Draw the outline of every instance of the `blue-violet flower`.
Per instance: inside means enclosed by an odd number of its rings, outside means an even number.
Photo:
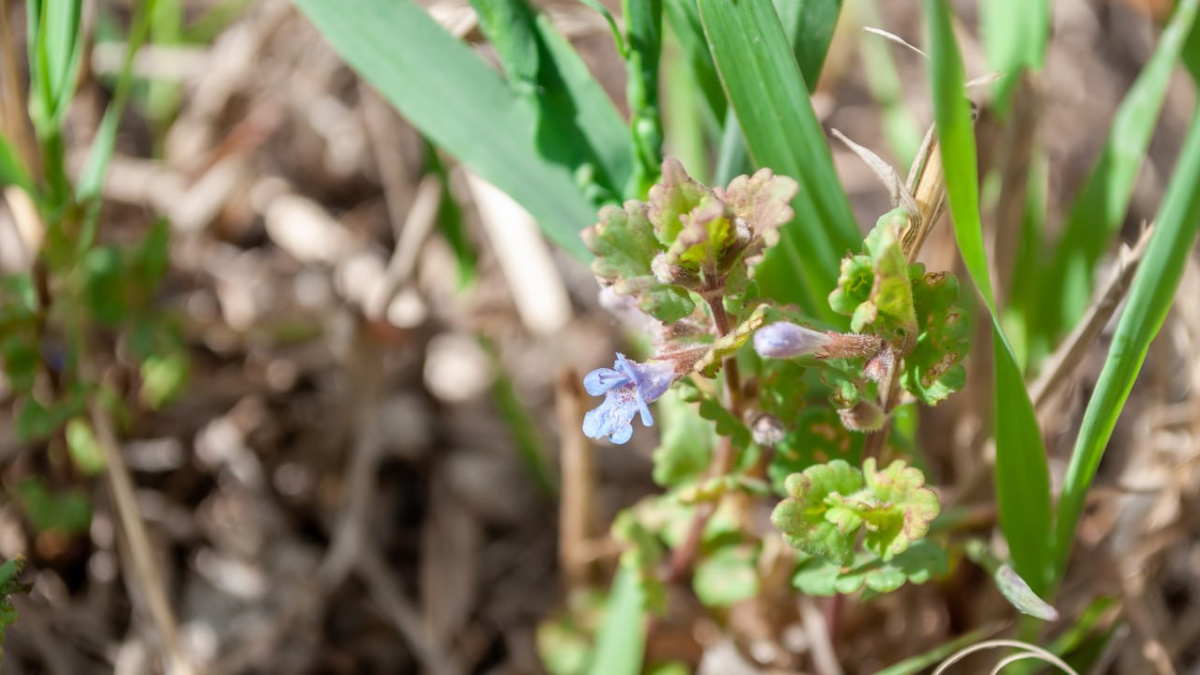
[[[622,444],[628,441],[633,433],[632,420],[639,411],[644,425],[653,427],[653,419],[648,405],[663,395],[675,379],[675,365],[666,361],[653,361],[643,364],[628,360],[623,354],[617,353],[613,369],[602,368],[591,371],[584,379],[584,387],[591,396],[605,395],[605,400],[599,407],[586,413],[583,424],[583,431],[588,437],[599,439],[607,436],[613,443]]]

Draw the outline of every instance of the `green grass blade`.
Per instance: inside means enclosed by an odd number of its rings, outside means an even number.
[[[664,66],[664,103],[663,107],[665,153],[678,157],[693,178],[704,184],[711,184],[705,129],[704,106],[696,104],[703,99],[703,90],[687,63],[687,56],[680,46],[674,31],[669,22],[666,27],[663,58]]]
[[[627,141],[629,130],[606,91],[595,79],[578,53],[553,25],[547,16],[539,14],[537,22],[538,31],[556,63],[578,115],[576,126],[584,136],[614,188],[618,190],[628,181],[632,171],[632,154]]]
[[[532,112],[511,92],[499,75],[486,66],[469,48],[453,38],[411,0],[358,0],[352,3],[332,3],[325,0],[296,0],[297,7],[312,21],[343,58],[430,139],[525,207],[554,241],[581,260],[591,259],[577,232],[595,221],[595,209],[576,184],[572,168],[540,154],[535,140],[536,120]]]
[[[597,635],[593,661],[589,670],[590,675],[636,675],[641,674],[645,648],[644,628],[645,620],[643,609],[644,603],[643,593],[635,579],[636,572],[624,566],[620,566],[613,581],[603,621]]]
[[[1075,528],[1083,508],[1086,494],[1117,421],[1143,363],[1151,342],[1158,333],[1167,315],[1200,226],[1200,114],[1194,114],[1179,160],[1156,219],[1156,224],[1143,260],[1134,278],[1106,360],[1086,411],[1065,477],[1058,511],[1055,554],[1059,575],[1065,568],[1073,543]]]
[[[1049,0],[984,0],[981,4],[981,31],[989,70],[1000,73],[1000,78],[993,87],[993,106],[1000,111],[1007,111],[1012,90],[1023,69],[1040,70],[1044,62],[1051,18]]]
[[[719,122],[725,118],[727,103],[717,70],[706,42],[696,0],[664,0],[664,8],[669,24],[683,51],[689,64],[713,119]]]
[[[627,141],[628,132],[615,107],[603,89],[594,79],[579,55],[548,19],[525,0],[472,0],[481,28],[495,48],[506,73],[510,87],[535,113],[537,121],[537,141],[540,152],[585,173],[592,173],[592,180],[614,202],[620,189],[628,179],[631,169],[631,159]]]
[[[924,0],[935,111],[947,189],[956,237],[963,260],[991,315],[993,329],[995,400],[996,482],[1000,519],[1017,571],[1038,595],[1044,594],[1050,579],[1050,486],[1043,442],[1025,384],[997,316],[981,231],[975,141],[969,105],[964,90],[963,64],[954,38],[947,0]]]
[[[13,147],[6,138],[0,135],[0,186],[13,185],[19,187],[36,200],[37,194],[28,170],[23,164]]]
[[[1131,197],[1135,180],[1153,134],[1173,69],[1196,18],[1200,0],[1182,0],[1161,37],[1158,46],[1119,107],[1101,156],[1071,208],[1064,231],[1039,287],[1061,290],[1043,295],[1035,335],[1039,350],[1048,351],[1054,341],[1076,323],[1086,310],[1092,294],[1095,266],[1121,229]]]
[[[845,193],[836,174],[826,138],[811,105],[804,80],[770,0],[699,0],[700,13],[713,57],[755,163],[797,179],[802,187],[793,203],[797,220],[782,229],[782,241],[769,255],[758,271],[763,292],[781,301],[800,303],[807,311],[838,325],[843,322],[820,299],[835,286],[841,257],[860,246],[862,239]]]
[[[982,641],[988,636],[988,630],[975,630],[917,656],[911,657],[879,671],[876,675],[914,675],[927,672],[933,667],[964,648]]]
[[[132,63],[136,54],[146,39],[157,0],[145,0],[137,5],[128,38],[126,50],[112,100],[107,108],[95,135],[84,166],[79,176],[76,187],[76,197],[81,203],[99,195],[108,166],[114,153],[118,124],[128,102],[133,81]]]
[[[809,89],[815,89],[835,30],[843,0],[777,0],[776,9],[781,24],[793,48],[793,53],[802,76]]]
[[[1188,71],[1194,82],[1200,85],[1200,28],[1194,24],[1192,29],[1184,45],[1181,57],[1184,65]]]

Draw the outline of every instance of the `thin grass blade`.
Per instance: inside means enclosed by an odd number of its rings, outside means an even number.
[[[1200,222],[1200,114],[1194,114],[1179,160],[1160,209],[1143,261],[1134,278],[1106,360],[1086,411],[1068,467],[1058,508],[1055,555],[1058,575],[1064,570],[1070,555],[1076,526],[1084,505],[1085,498],[1117,421],[1147,354],[1150,344],[1161,328],[1173,301],[1188,257],[1195,243]]]
[[[833,314],[823,299],[836,283],[840,261],[845,252],[859,248],[862,239],[845,193],[836,174],[826,138],[809,100],[808,90],[771,0],[699,0],[700,13],[713,57],[755,163],[797,179],[802,187],[793,203],[797,221],[783,228],[782,242],[768,256],[758,272],[763,293],[779,300],[798,303],[811,313],[839,326],[844,321]]]
[[[1044,446],[1025,384],[997,316],[981,231],[975,142],[969,105],[964,88],[964,70],[951,25],[950,11],[946,0],[924,0],[935,113],[948,194],[956,238],[964,262],[989,311],[993,327],[995,401],[996,483],[1001,525],[1018,572],[1038,595],[1043,595],[1050,582],[1050,486]]]
[[[993,88],[993,107],[1002,112],[1007,110],[1012,91],[1023,69],[1040,70],[1044,62],[1051,18],[1049,0],[985,0],[981,4],[981,31],[989,69],[1000,74]]]
[[[713,119],[718,122],[724,120],[727,103],[717,70],[706,42],[696,0],[664,0],[664,10],[670,26],[679,42]]]
[[[1200,0],[1182,0],[1161,36],[1158,46],[1119,107],[1102,154],[1072,206],[1064,231],[1048,268],[1044,272],[1038,287],[1058,289],[1055,293],[1044,293],[1034,332],[1035,346],[1039,351],[1049,351],[1055,341],[1075,324],[1083,314],[1092,295],[1095,267],[1103,253],[1109,249],[1124,220],[1138,172],[1144,158],[1160,112],[1173,68],[1194,25]]]
[[[146,0],[138,4],[133,17],[120,72],[112,100],[107,108],[95,135],[85,163],[76,183],[76,198],[82,202],[98,196],[114,152],[118,123],[128,102],[133,81],[132,65],[134,57],[146,39],[157,0]]]
[[[467,47],[448,34],[412,0],[358,0],[352,3],[332,3],[321,0],[297,0],[295,4],[320,30],[341,56],[423,133],[486,180],[506,192],[532,214],[548,237],[581,260],[591,259],[577,232],[595,221],[595,209],[576,184],[572,167],[541,155],[535,140],[537,124],[533,113],[511,92],[499,75],[490,69]]]

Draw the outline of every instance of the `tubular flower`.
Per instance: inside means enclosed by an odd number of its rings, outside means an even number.
[[[817,352],[829,346],[834,340],[826,333],[787,322],[777,322],[759,329],[754,336],[754,349],[761,357],[786,359]]]
[[[668,389],[675,378],[675,367],[671,362],[653,361],[643,364],[628,360],[623,354],[617,353],[613,369],[602,368],[591,371],[584,379],[584,387],[591,396],[605,395],[604,403],[585,414],[582,431],[589,437],[597,439],[608,437],[611,442],[622,445],[631,438],[633,432],[632,421],[635,415],[640,413],[643,424],[653,427],[653,419],[648,404],[661,396]]]

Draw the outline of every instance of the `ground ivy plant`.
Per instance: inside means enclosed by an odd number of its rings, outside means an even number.
[[[582,236],[595,257],[592,268],[613,307],[637,313],[649,333],[651,351],[641,362],[618,352],[611,368],[594,369],[583,380],[588,394],[605,399],[585,416],[582,429],[590,437],[621,445],[632,438],[636,421],[654,426],[653,402],[667,425],[654,456],[654,477],[666,490],[619,515],[613,535],[626,546],[622,562],[642,584],[649,611],[664,608],[665,584],[690,577],[698,598],[708,606],[727,606],[758,594],[766,575],[760,560],[774,538],[789,547],[794,586],[811,595],[892,591],[906,583],[922,583],[947,567],[945,551],[925,537],[941,506],[907,451],[912,445],[895,419],[919,404],[935,405],[965,384],[966,321],[956,304],[958,286],[954,275],[908,263],[902,240],[910,215],[903,208],[884,214],[866,237],[861,250],[845,256],[828,306],[849,320],[845,333],[759,295],[754,271],[794,215],[790,204],[800,188],[795,180],[763,169],[721,187],[708,187],[691,178],[678,160],[667,158],[647,200],[606,207]],[[773,503],[772,530],[755,530],[754,506]]]

